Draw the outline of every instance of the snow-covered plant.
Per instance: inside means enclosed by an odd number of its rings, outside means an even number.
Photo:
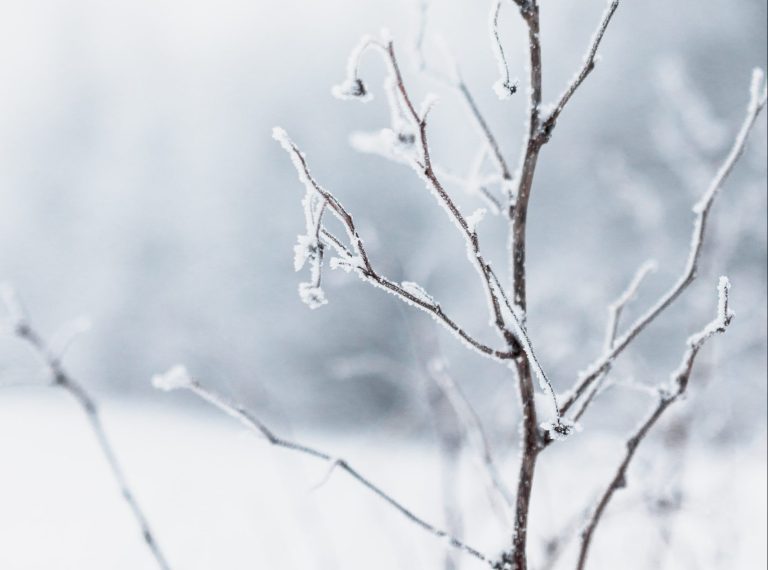
[[[463,437],[484,469],[502,520],[510,521],[510,545],[503,552],[485,553],[467,544],[454,529],[444,530],[422,519],[339,457],[278,436],[249,411],[191,379],[183,369],[174,369],[154,380],[159,389],[185,388],[234,417],[275,445],[327,462],[330,472],[342,470],[418,526],[445,541],[450,546],[496,570],[526,570],[529,566],[528,521],[538,459],[545,450],[581,430],[580,420],[603,390],[615,361],[652,322],[678,299],[695,278],[714,202],[746,145],[749,134],[766,102],[765,80],[760,70],[754,73],[746,116],[729,152],[693,210],[693,226],[688,258],[679,276],[634,322],[622,329],[619,317],[655,264],[644,263],[626,289],[611,306],[603,351],[588,368],[576,376],[568,392],[557,394],[536,352],[526,317],[529,295],[526,270],[528,209],[541,150],[549,142],[566,107],[599,62],[598,50],[620,1],[609,1],[576,74],[555,99],[546,103],[543,90],[540,4],[538,0],[512,0],[525,24],[528,48],[526,133],[517,168],[513,170],[492,129],[454,62],[449,75],[431,66],[422,52],[425,26],[422,21],[417,42],[417,68],[460,94],[483,141],[473,161],[472,172],[464,180],[439,165],[430,143],[428,120],[436,99],[430,95],[421,105],[413,98],[389,33],[364,37],[351,52],[344,80],[331,91],[339,99],[371,101],[372,91],[360,75],[360,61],[369,54],[379,55],[387,70],[383,90],[391,121],[375,132],[353,134],[352,143],[357,150],[379,154],[411,168],[463,239],[466,257],[476,273],[484,293],[490,329],[496,334],[494,343],[472,333],[449,314],[432,294],[414,281],[389,279],[374,263],[349,209],[313,177],[305,155],[282,128],[275,128],[272,135],[289,156],[304,189],[305,232],[299,236],[294,251],[294,267],[298,271],[308,268],[309,278],[298,286],[301,299],[312,309],[328,303],[322,280],[326,250],[334,253],[326,267],[355,273],[359,279],[426,313],[467,348],[513,371],[521,407],[519,471],[513,481],[498,471],[486,434],[486,418],[474,410],[438,358],[425,358],[425,367],[455,413]],[[665,411],[687,391],[696,356],[709,338],[726,330],[733,318],[729,301],[730,282],[722,277],[718,287],[717,319],[689,338],[682,361],[670,380],[651,391],[656,397],[648,416],[630,436],[614,476],[584,520],[579,538],[577,569],[585,569],[592,538],[615,492],[627,484],[627,472],[641,442]],[[501,273],[485,255],[478,228],[487,212],[502,216],[508,228],[507,268]],[[492,0],[489,21],[490,40],[500,75],[492,87],[501,100],[517,94],[517,81],[512,79],[502,44],[499,21],[504,2]],[[446,182],[461,185],[485,202],[485,207],[464,213],[447,189]],[[342,234],[325,224],[329,216],[340,224]],[[502,273],[511,275],[506,284],[497,276]]]
[[[348,62],[348,79],[333,93],[343,98],[368,97],[370,93],[358,75],[361,59],[369,53],[380,54],[388,71],[384,89],[392,122],[377,134],[353,136],[353,145],[360,151],[374,153],[410,165],[465,240],[468,259],[476,271],[485,292],[490,326],[500,339],[500,345],[486,344],[457,323],[423,287],[411,281],[396,282],[381,274],[370,259],[350,212],[312,177],[305,156],[280,128],[275,130],[275,137],[288,153],[308,193],[314,195],[341,224],[347,235],[335,235],[317,218],[315,235],[321,244],[336,251],[344,262],[334,262],[330,267],[354,270],[363,281],[385,290],[428,314],[470,349],[515,369],[522,409],[521,461],[513,501],[513,528],[510,549],[497,556],[482,554],[454,536],[450,542],[496,568],[528,568],[528,516],[537,459],[553,442],[564,440],[580,429],[578,422],[601,389],[615,359],[683,292],[694,279],[705,236],[706,223],[716,196],[743,150],[748,134],[765,103],[765,83],[759,72],[754,75],[746,118],[729,155],[693,210],[695,215],[689,258],[679,278],[643,315],[619,334],[619,316],[653,266],[645,263],[624,293],[612,304],[604,351],[590,367],[579,375],[568,393],[557,395],[537,358],[526,323],[528,295],[526,276],[526,227],[528,206],[541,149],[548,143],[566,106],[596,66],[599,46],[620,2],[610,1],[602,17],[580,68],[559,96],[548,104],[543,99],[539,1],[535,0],[514,0],[527,27],[529,52],[527,132],[516,172],[513,176],[494,134],[456,68],[452,77],[433,70],[420,50],[423,45],[423,24],[417,44],[421,70],[429,72],[460,93],[485,140],[472,180],[479,179],[486,155],[495,161],[492,183],[482,185],[490,200],[500,206],[491,210],[508,214],[510,285],[503,284],[481,248],[478,226],[487,210],[479,208],[469,215],[460,209],[445,186],[445,172],[435,162],[429,140],[427,111],[432,104],[417,106],[410,93],[390,37],[365,37],[354,49]],[[727,305],[729,283],[723,278],[719,288],[720,307],[717,320],[689,340],[689,346],[672,388],[666,389],[650,417],[630,439],[619,473],[589,517],[581,542],[578,568],[584,568],[592,534],[604,509],[623,476],[641,440],[666,408],[685,391],[696,354],[709,336],[724,331],[732,318]],[[517,81],[512,81],[498,26],[502,0],[493,0],[489,19],[490,39],[501,76],[492,88],[502,100],[517,93]],[[541,421],[535,398],[537,385],[549,401],[549,421]],[[311,269],[310,281],[319,288],[322,256],[316,256],[317,262]],[[472,434],[484,431],[478,417],[464,412],[456,415],[466,423],[474,416]],[[441,536],[445,535],[430,525],[429,530]],[[459,408],[460,399],[450,399]],[[484,462],[491,469],[492,459]]]

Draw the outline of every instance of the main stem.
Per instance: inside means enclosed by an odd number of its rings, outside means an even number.
[[[510,239],[513,297],[523,316],[527,310],[525,261],[526,257],[526,225],[528,205],[536,166],[543,140],[540,134],[540,106],[542,99],[542,80],[541,49],[539,37],[539,8],[536,0],[520,3],[521,13],[527,24],[529,34],[530,78],[529,115],[528,133],[521,161],[517,194],[509,209],[510,225]],[[514,533],[511,556],[514,570],[527,570],[526,548],[530,501],[537,457],[541,448],[534,394],[533,378],[526,356],[522,355],[515,360],[522,411],[522,454],[518,477]]]

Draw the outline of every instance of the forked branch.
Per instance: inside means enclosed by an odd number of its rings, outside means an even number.
[[[584,372],[580,376],[561,407],[565,414],[596,380],[610,367],[613,360],[690,285],[695,278],[706,232],[708,218],[715,199],[743,152],[749,135],[753,128],[760,113],[766,105],[766,91],[765,80],[762,70],[755,69],[753,75],[750,92],[750,98],[745,118],[729,153],[702,197],[693,208],[695,216],[692,233],[690,250],[682,274],[669,290],[660,297],[655,304],[636,320],[629,328],[627,332],[616,341],[611,349],[607,351]]]
[[[607,488],[601,496],[581,535],[577,570],[584,570],[593,536],[604,513],[615,493],[626,486],[627,471],[639,446],[652,428],[668,408],[684,394],[688,386],[696,357],[707,340],[716,334],[725,332],[733,317],[729,304],[730,283],[726,277],[721,277],[718,286],[718,306],[716,318],[700,331],[687,339],[687,349],[678,368],[671,376],[670,386],[660,386],[658,392],[658,401],[647,416],[626,443],[626,452]]]

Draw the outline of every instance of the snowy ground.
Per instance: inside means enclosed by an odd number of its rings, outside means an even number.
[[[266,446],[223,415],[179,412],[181,395],[159,395],[157,404],[126,405],[107,402],[103,409],[105,422],[128,476],[151,521],[174,570],[251,569],[284,570],[420,570],[441,568],[444,546],[338,472],[321,488],[313,489],[326,473],[324,465]],[[7,570],[133,570],[154,568],[78,409],[62,392],[43,390],[5,390],[0,396],[0,568]],[[650,517],[644,497],[664,470],[651,445],[643,451],[630,474],[630,488],[618,498],[596,539],[590,569],[766,568],[766,471],[764,442],[744,449],[692,452],[680,474],[687,492],[682,508],[670,517]],[[347,435],[304,434],[303,439],[342,456],[428,520],[442,524],[437,457],[431,449],[416,445]],[[536,497],[532,541],[541,543],[548,530],[567,526],[576,512],[588,503],[593,490],[581,481],[605,481],[621,450],[619,441],[581,434],[582,441],[562,446],[542,461]],[[488,508],[473,467],[469,462],[462,475],[468,523],[467,542],[492,554],[506,544],[506,533]],[[462,570],[484,568],[471,559],[462,558]],[[674,548],[662,549],[664,535],[670,535]],[[560,567],[573,568],[568,553]],[[503,472],[513,473],[513,456]]]

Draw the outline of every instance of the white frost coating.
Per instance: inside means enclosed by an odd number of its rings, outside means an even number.
[[[766,97],[768,96],[767,91],[768,87],[765,83],[765,72],[760,68],[755,68],[753,69],[750,87],[750,101],[749,110],[753,111],[762,104],[765,104]]]
[[[555,421],[559,426],[562,420],[556,394],[552,385],[547,377],[534,353],[532,345],[523,321],[520,317],[521,309],[518,305],[512,306],[496,277],[492,275],[493,279],[492,284],[495,288],[497,297],[503,300],[508,313],[511,315],[514,326],[514,335],[525,353],[530,366],[537,380],[540,389],[549,395]]]
[[[652,259],[645,262],[638,270],[629,285],[619,298],[614,301],[610,306],[611,311],[623,308],[626,305],[636,296],[638,289],[641,283],[647,275],[657,271],[658,267],[656,260]],[[610,350],[611,346],[607,348]]]
[[[311,309],[316,309],[324,305],[328,302],[322,289],[317,285],[310,283],[300,283],[298,289],[301,300]]]
[[[334,97],[341,100],[355,100],[361,102],[368,102],[372,100],[373,96],[368,90],[364,83],[358,78],[354,78],[352,79],[347,79],[340,84],[332,87],[331,92]]]
[[[426,292],[425,289],[418,284],[414,282],[408,281],[403,281],[400,286],[408,293],[419,300],[426,304],[430,305],[434,305],[436,304],[433,297]]]
[[[345,254],[340,254],[340,256],[331,258],[329,263],[330,269],[340,269],[348,273],[352,271],[363,267],[364,263],[360,256],[353,256]]]
[[[419,115],[422,120],[426,120],[427,115],[431,112],[432,108],[437,104],[440,99],[436,94],[432,93],[428,93],[420,107]]]
[[[356,100],[362,102],[368,102],[374,98],[358,75],[359,62],[365,50],[376,42],[371,36],[366,35],[362,37],[360,41],[353,49],[348,57],[346,69],[346,77],[344,81],[338,85],[332,87],[331,91],[334,97],[343,100]]]
[[[302,269],[308,260],[316,256],[318,251],[319,245],[318,241],[314,237],[307,235],[299,235],[297,238],[297,243],[294,247],[294,270],[298,272]]]
[[[511,82],[507,79],[501,78],[495,82],[492,86],[493,91],[497,95],[500,100],[505,100],[510,98],[516,92],[517,88],[517,81]]]
[[[157,389],[167,391],[184,388],[189,388],[194,384],[185,366],[181,365],[175,365],[164,373],[152,376],[152,385]]]
[[[488,211],[484,208],[478,208],[470,215],[466,217],[466,222],[468,226],[471,233],[475,233],[478,225],[484,218]]]
[[[726,276],[720,276],[718,284],[718,302],[717,315],[715,319],[707,325],[704,329],[688,338],[687,344],[692,347],[697,347],[703,344],[703,342],[716,333],[724,331],[735,315],[730,309],[729,305],[730,281]]]
[[[512,81],[510,77],[508,65],[501,42],[498,30],[498,20],[501,7],[501,0],[494,0],[492,4],[489,20],[489,26],[492,48],[495,57],[500,78],[493,85],[493,89],[500,100],[505,100],[510,98],[517,90],[517,81]]]
[[[558,418],[556,421],[541,423],[539,427],[553,439],[560,441],[564,440],[574,433],[581,431],[581,426],[577,423],[565,418]]]
[[[747,109],[748,117],[738,135],[729,155],[724,162],[707,190],[700,200],[693,206],[693,213],[702,214],[711,204],[726,178],[732,169],[737,159],[741,156],[748,136],[760,110],[765,106],[767,95],[764,72],[759,68],[754,68],[752,74],[752,78],[750,86],[750,98]]]

